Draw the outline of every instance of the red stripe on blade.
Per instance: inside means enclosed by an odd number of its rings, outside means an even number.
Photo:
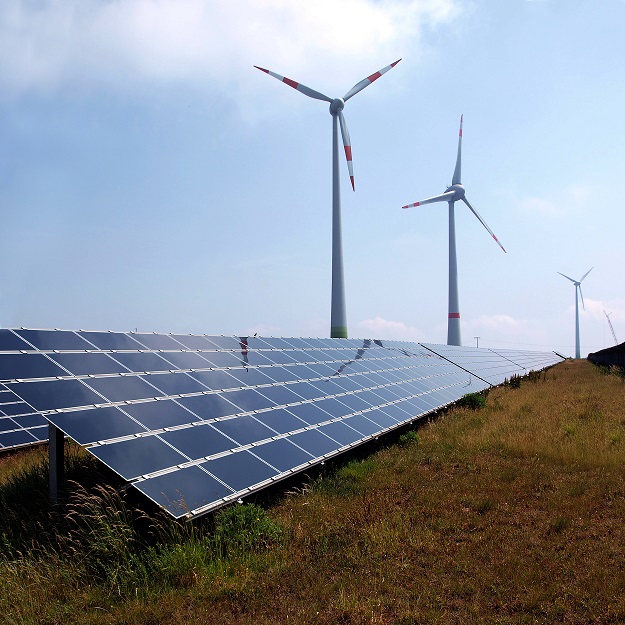
[[[371,83],[372,82],[378,79],[382,75],[379,71],[369,76],[368,79]]]
[[[256,68],[266,73],[269,73],[269,70],[262,68],[258,66],[253,66]]]
[[[454,313],[449,313],[448,317],[451,318],[449,319],[455,318],[459,319],[460,317],[460,313],[458,312]]]
[[[348,161],[352,161],[352,151],[351,146],[344,146],[346,157]]]
[[[299,85],[300,84],[290,79],[285,77],[284,79],[283,77],[283,82],[295,89],[297,89]]]
[[[350,176],[351,186],[352,184],[352,188],[355,192],[355,188],[354,177],[352,176]]]

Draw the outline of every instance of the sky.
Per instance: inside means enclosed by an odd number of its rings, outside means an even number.
[[[402,210],[402,206],[443,192],[451,182],[456,156],[459,118],[464,115],[462,179],[469,200],[507,249],[505,255],[463,203],[455,206],[462,344],[532,350],[574,354],[574,285],[557,273],[578,279],[594,266],[582,285],[586,310],[580,309],[581,355],[614,344],[603,310],[608,312],[618,339],[625,340],[625,213],[620,193],[625,170],[625,68],[625,0],[612,0],[270,0],[2,0],[0,12],[0,327],[15,327],[280,336],[329,336],[330,320],[331,206],[331,117],[326,103],[307,97],[252,67],[262,66],[332,97],[341,97],[360,80],[400,58],[399,64],[347,102],[344,112],[352,141],[356,191],[351,190],[345,162],[341,163],[343,235],[348,328],[350,337],[445,343],[447,331],[448,217],[445,203]]]

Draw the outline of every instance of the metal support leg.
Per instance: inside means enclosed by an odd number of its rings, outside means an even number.
[[[58,503],[59,497],[59,491],[63,489],[64,473],[64,433],[51,423],[48,425],[49,447],[49,493],[51,502],[54,504]]]

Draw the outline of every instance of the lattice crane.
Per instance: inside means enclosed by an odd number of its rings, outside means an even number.
[[[610,319],[610,315],[613,313],[608,314],[605,310],[603,310],[604,314],[605,315],[613,337],[615,345],[618,345],[618,341]]]

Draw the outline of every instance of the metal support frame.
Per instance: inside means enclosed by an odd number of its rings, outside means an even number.
[[[51,423],[48,424],[49,445],[49,494],[51,502],[55,505],[59,500],[59,495],[63,488],[64,478],[64,446],[65,440],[63,432]]]

